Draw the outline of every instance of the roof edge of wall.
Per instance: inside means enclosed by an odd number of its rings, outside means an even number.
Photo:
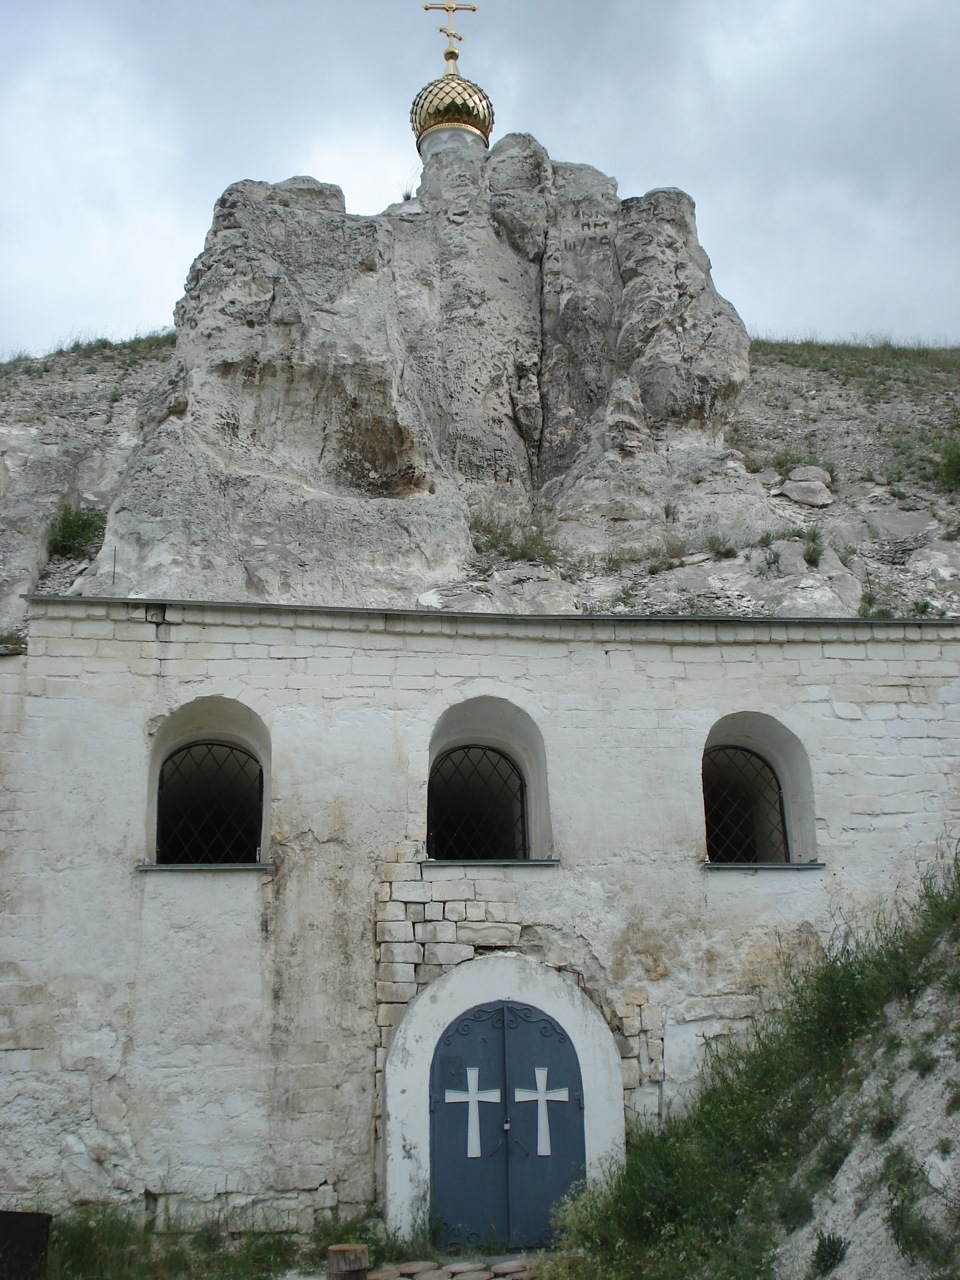
[[[334,629],[432,634],[525,634],[556,638],[560,635],[599,640],[655,639],[662,635],[674,642],[684,640],[695,643],[801,639],[821,641],[875,638],[916,640],[940,635],[953,638],[960,632],[960,619],[910,619],[736,617],[684,615],[569,614],[549,615],[461,612],[236,601],[26,595],[31,618],[82,617],[151,622],[157,625],[199,625],[214,623],[230,625],[328,625]]]

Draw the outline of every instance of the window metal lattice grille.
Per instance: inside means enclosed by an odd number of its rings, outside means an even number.
[[[789,859],[782,793],[776,773],[762,757],[744,748],[722,746],[706,750],[703,761],[703,782],[708,860],[713,863],[787,863]]]
[[[241,748],[213,742],[194,743],[169,755],[160,772],[158,795],[157,862],[164,864],[225,864],[258,862],[262,820],[263,772],[257,759]]]
[[[437,860],[518,860],[527,858],[525,786],[522,774],[508,757],[492,749],[476,745],[458,748],[446,753],[435,764],[431,773],[428,794],[428,857]]]

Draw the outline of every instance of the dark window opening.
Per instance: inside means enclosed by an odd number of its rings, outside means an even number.
[[[161,767],[158,794],[157,862],[163,864],[223,864],[256,863],[259,859],[262,819],[263,771],[256,758],[243,749],[214,742],[194,743],[171,754]]]
[[[789,858],[782,793],[776,773],[762,757],[744,748],[722,746],[706,750],[703,760],[703,785],[708,860],[713,863],[787,863]]]
[[[428,857],[437,860],[518,860],[527,858],[527,845],[524,779],[516,765],[503,753],[481,746],[467,746],[451,750],[439,758],[432,769],[428,790]]]

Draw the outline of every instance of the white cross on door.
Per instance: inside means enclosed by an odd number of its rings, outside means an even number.
[[[535,1068],[536,1090],[516,1088],[515,1093],[515,1101],[519,1103],[534,1101],[538,1103],[537,1130],[537,1155],[548,1157],[552,1154],[549,1122],[548,1101],[569,1102],[569,1090],[565,1087],[547,1091],[548,1068]]]
[[[467,1079],[467,1092],[449,1089],[445,1091],[445,1103],[466,1103],[468,1107],[467,1148],[467,1158],[481,1158],[479,1103],[483,1102],[490,1103],[501,1103],[501,1093],[499,1089],[479,1090],[479,1068],[471,1067],[466,1069]]]

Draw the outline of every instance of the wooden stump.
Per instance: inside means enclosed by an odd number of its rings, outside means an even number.
[[[327,1256],[327,1280],[367,1280],[369,1261],[367,1247],[362,1245],[345,1244],[330,1247]]]

